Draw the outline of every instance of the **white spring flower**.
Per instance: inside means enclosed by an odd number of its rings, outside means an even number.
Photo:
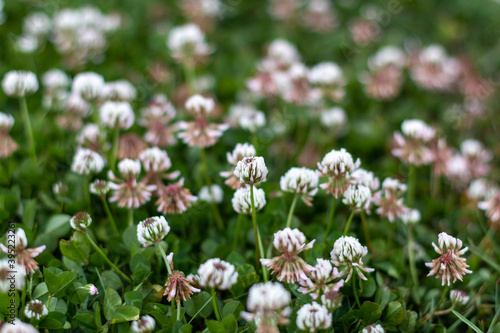
[[[170,159],[166,151],[161,149],[157,147],[152,147],[144,150],[138,156],[144,167],[147,172],[151,171],[157,173],[163,172],[171,168],[172,164]]]
[[[246,157],[239,161],[238,162],[234,171],[234,175],[239,178],[241,183],[244,184],[254,185],[254,184],[265,181],[267,176],[268,170],[265,164],[263,157],[257,157]]]
[[[186,25],[175,27],[170,31],[167,42],[168,47],[172,53],[172,56],[179,61],[185,60],[182,58],[190,58],[209,54],[212,50],[211,46],[208,45],[205,40],[205,35],[197,25],[193,24],[186,24]]]
[[[277,311],[288,306],[291,300],[291,295],[283,286],[283,285],[277,282],[267,282],[253,285],[250,289],[247,301],[247,310],[252,312],[267,311]]]
[[[156,323],[153,317],[148,315],[144,315],[140,319],[136,321],[132,321],[130,328],[130,331],[134,333],[149,333],[153,332],[156,326]]]
[[[370,204],[372,195],[370,190],[367,186],[361,185],[350,185],[344,194],[344,199],[341,201],[345,204],[352,207],[354,210],[359,211],[363,210],[368,211]]]
[[[298,309],[296,322],[297,326],[300,330],[307,331],[312,333],[321,330],[330,328],[332,324],[332,316],[326,307],[315,302],[303,305],[299,310]]]
[[[90,193],[91,193],[98,196],[105,197],[107,193],[108,193],[110,189],[109,182],[105,180],[96,180],[89,185],[89,189]]]
[[[380,183],[378,178],[374,176],[373,172],[371,172],[361,168],[360,168],[358,169],[357,169],[351,173],[352,181],[354,184],[358,184],[363,185],[367,187],[372,191],[376,191],[379,187]]]
[[[337,107],[333,107],[333,108],[322,111],[320,120],[325,127],[341,131],[342,133],[347,121],[347,116],[343,108]]]
[[[104,92],[105,82],[102,76],[96,73],[92,72],[83,72],[85,73],[80,73],[75,76],[72,83],[72,92],[80,96],[86,100],[94,100],[102,96],[103,90]]]
[[[114,129],[118,128],[124,130],[128,129],[133,125],[135,120],[135,116],[131,106],[128,102],[120,102],[106,101],[100,108],[100,119],[103,125],[109,128]]]
[[[70,83],[70,79],[68,75],[63,71],[59,69],[51,69],[43,74],[42,79],[43,86],[49,91],[53,91],[62,89],[66,89]]]
[[[321,85],[325,86],[338,85],[342,85],[345,83],[342,71],[338,65],[334,63],[330,62],[324,62],[316,65],[310,69],[308,76],[309,81],[313,84]]]
[[[287,192],[298,194],[302,195],[302,198],[305,203],[310,206],[311,204],[312,197],[315,196],[318,190],[319,177],[316,172],[312,170],[307,168],[303,168],[293,167],[280,179],[280,187],[282,191]]]
[[[39,40],[36,36],[32,35],[22,35],[18,37],[17,37],[15,41],[15,45],[17,50],[21,53],[28,54],[30,54],[36,51],[39,45]]]
[[[392,46],[386,46],[378,51],[374,56],[370,58],[368,64],[371,70],[375,70],[389,65],[393,65],[399,68],[403,67],[406,63],[406,57],[403,51],[399,48]]]
[[[350,278],[355,270],[362,279],[367,280],[367,278],[363,275],[362,271],[371,272],[375,269],[365,267],[361,259],[368,253],[367,247],[361,245],[358,239],[350,236],[343,236],[335,241],[331,256],[333,262],[337,267],[344,266],[344,268],[341,274],[347,274],[346,283]]]
[[[223,192],[222,188],[218,185],[213,185],[207,186],[203,186],[200,190],[198,194],[198,196],[199,200],[204,201],[210,203],[221,203],[223,199]]]
[[[90,215],[86,212],[77,212],[70,220],[70,224],[71,226],[74,230],[82,232],[86,232],[92,223],[92,219]]]
[[[288,41],[281,39],[275,39],[268,47],[267,52],[267,56],[281,65],[290,65],[300,60],[300,56],[298,51],[296,47]]]
[[[468,197],[472,199],[477,201],[481,201],[487,199],[489,199],[499,192],[500,190],[496,184],[484,178],[479,178],[472,181],[469,186],[467,193]]]
[[[232,199],[232,205],[235,211],[240,214],[252,214],[251,203],[251,191],[249,187],[243,187],[236,190]],[[264,190],[256,188],[254,188],[254,202],[256,211],[258,211],[264,207],[266,203],[265,194]]]
[[[2,81],[2,87],[6,95],[13,97],[22,97],[33,94],[38,91],[39,87],[36,75],[34,73],[27,71],[10,71],[6,73]]]
[[[213,258],[208,260],[198,268],[199,284],[203,287],[216,288],[220,290],[226,290],[231,288],[237,281],[238,277],[238,273],[233,265],[218,258]]]
[[[466,305],[469,301],[469,297],[464,291],[458,290],[451,290],[450,293],[450,299],[452,303],[452,304],[461,305],[461,306]]]
[[[74,93],[71,93],[66,99],[63,103],[64,104],[64,108],[73,112],[83,117],[87,116],[91,113],[90,104],[79,95]]]
[[[439,63],[444,62],[447,58],[446,50],[440,45],[434,44],[428,46],[422,50],[419,56],[423,62]]]
[[[98,125],[90,123],[90,124],[85,125],[80,132],[77,137],[77,142],[82,146],[88,143],[93,144],[98,144],[102,142],[100,141],[104,141],[105,135],[100,129]]]
[[[50,32],[52,25],[51,19],[43,12],[35,12],[26,16],[23,23],[23,33],[27,35],[36,36],[41,36],[46,35]]]
[[[141,164],[139,160],[125,159],[118,163],[118,169],[120,173],[123,177],[125,179],[137,179],[141,171]]]
[[[412,119],[410,120],[406,120],[401,124],[401,128],[402,132],[406,137],[410,137],[419,140],[423,142],[428,142],[432,140],[436,135],[436,131],[431,127],[427,124],[421,120],[417,119]]]
[[[108,99],[112,100],[121,101],[130,101],[136,98],[137,92],[135,88],[129,81],[125,80],[117,80],[119,81],[110,82],[106,83],[104,87],[103,96]]]
[[[5,293],[6,295],[13,286],[17,290],[22,290],[24,287],[26,272],[23,266],[22,266],[16,262],[13,264],[9,263],[9,259],[5,258],[6,259],[0,259],[0,293]]]
[[[266,118],[264,112],[256,110],[254,110],[250,113],[247,113],[242,115],[238,120],[238,124],[239,124],[241,128],[247,130],[251,132],[255,132],[260,128],[264,127],[266,124]]]
[[[2,130],[9,131],[12,127],[14,124],[14,119],[12,115],[1,112],[0,113],[0,130]]]
[[[201,95],[194,95],[187,99],[185,103],[185,107],[186,109],[194,114],[202,114],[206,115],[212,112],[215,106],[215,101],[211,98],[207,98]]]
[[[296,228],[292,229],[288,227],[284,229],[277,231],[274,235],[273,246],[279,251],[283,253],[293,253],[297,254],[307,249],[311,249],[315,241],[315,240],[311,241],[310,243],[306,244],[306,238],[304,234]]]
[[[372,324],[367,326],[360,332],[363,333],[384,333],[385,331],[382,326],[383,325],[377,324]]]
[[[420,222],[421,218],[421,215],[419,210],[415,209],[405,209],[401,215],[400,216],[401,221],[406,224],[414,224]]]
[[[27,323],[22,322],[20,319],[16,318],[12,319],[11,317],[10,321],[14,323],[10,324],[5,324],[2,328],[1,333],[19,333],[17,332],[26,333],[38,333],[39,331],[33,326]]]
[[[231,152],[227,152],[227,161],[231,164],[236,166],[238,162],[239,161],[246,157],[256,156],[256,151],[253,145],[248,143],[237,143],[233,151]]]
[[[145,247],[157,244],[169,233],[170,229],[169,224],[163,216],[158,216],[156,217],[151,217],[145,220],[140,222],[137,227],[137,236],[140,243]]]
[[[27,304],[26,305],[24,309],[24,314],[27,319],[32,319],[39,320],[44,317],[48,315],[48,309],[45,305],[44,303],[37,299],[31,301]]]
[[[89,149],[83,148],[78,148],[72,163],[71,170],[82,175],[86,175],[97,174],[101,172],[105,166],[105,162],[103,158],[97,153]]]
[[[343,147],[339,150],[333,150],[326,154],[321,162],[322,163],[318,163],[318,168],[321,172],[323,174],[330,177],[353,172],[354,170],[358,168],[361,162],[358,158],[354,163],[354,161],[351,154],[347,152]]]

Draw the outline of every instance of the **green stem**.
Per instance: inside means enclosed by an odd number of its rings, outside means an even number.
[[[353,292],[356,302],[357,306],[361,309],[361,305],[357,294],[356,285],[356,275],[357,274],[353,273],[352,278],[352,284]]]
[[[220,315],[218,306],[216,298],[215,288],[213,288],[211,289],[212,297],[212,301],[215,314],[216,315],[217,321],[221,321],[221,317]]]
[[[89,177],[91,176],[85,175],[84,178],[84,190],[85,200],[89,213],[91,214],[90,210],[91,208],[91,200],[89,188]]]
[[[203,171],[203,172],[205,175],[205,180],[206,184],[204,185],[211,185],[211,181],[209,173],[207,158],[205,149],[204,148],[200,148],[200,161],[202,165]]]
[[[183,67],[185,79],[187,83],[189,90],[190,94],[194,94],[196,93],[195,84],[196,76],[194,71],[194,67],[189,64],[184,64]]]
[[[181,308],[179,302],[177,305],[177,321],[180,321],[180,310]]]
[[[160,244],[157,244],[157,247],[165,263],[169,276],[172,275],[172,270],[166,254],[163,248]]]
[[[233,252],[236,248],[238,243],[241,226],[242,221],[244,217],[244,215],[243,214],[239,214],[236,224],[236,226],[233,241]]]
[[[119,129],[115,128],[113,132],[113,140],[109,168],[114,172],[116,169],[116,164],[118,152],[119,144],[119,137],[120,139],[119,133]]]
[[[133,208],[129,208],[128,211],[128,225],[131,226],[134,224],[134,215]]]
[[[330,212],[327,224],[324,240],[325,246],[328,237],[330,233],[333,222],[334,215],[335,211],[336,203],[336,198],[334,197],[332,197],[332,201],[331,205]]]
[[[351,212],[351,213],[347,221],[344,231],[343,236],[346,236],[349,230],[350,225],[353,219],[354,213],[355,215],[355,211],[354,208]]]
[[[363,230],[365,236],[365,240],[367,244],[368,249],[371,253],[372,248],[371,245],[371,241],[368,229],[368,227],[366,219],[366,215],[364,211],[362,211],[361,214],[361,218]]]
[[[414,200],[416,187],[416,168],[413,164],[409,164],[408,175],[408,188],[407,193],[406,206],[411,208]]]
[[[25,97],[21,97],[19,101],[20,105],[21,112],[24,119],[23,118],[25,129],[25,134],[27,137],[29,147],[32,159],[35,165],[37,164],[37,160],[35,144],[31,123],[30,117]]]
[[[110,266],[113,270],[119,274],[124,280],[133,285],[133,281],[128,277],[109,260],[109,259],[102,251],[92,239],[87,232],[85,234],[90,243],[93,247]]]
[[[437,304],[433,310],[430,314],[425,316],[422,321],[417,327],[417,329],[423,326],[428,320],[432,318],[444,300],[447,294],[449,288],[447,285],[444,289],[440,299]]]
[[[256,217],[256,213],[254,195],[254,187],[252,184],[250,187],[251,204],[252,212],[252,218],[253,222],[254,234],[256,245],[256,253],[257,269],[260,265],[260,258],[263,258],[264,255],[263,246],[259,231]],[[265,282],[267,282],[267,270],[264,266],[263,269],[263,277]]]
[[[217,205],[216,203],[213,203],[211,204],[217,227],[220,231],[223,231],[224,229],[224,224],[221,216]]]
[[[411,226],[409,223],[408,228],[408,253],[410,269],[412,279],[414,287],[418,287],[419,284],[417,275],[413,245],[414,241],[412,224]]]
[[[120,236],[120,234],[116,224],[110,210],[106,200],[105,197],[101,197],[101,200],[103,204],[106,214],[113,230],[117,236]]]
[[[299,196],[298,194],[295,194],[294,198],[290,207],[290,208],[287,220],[286,227],[290,227],[293,216],[293,215],[297,201],[297,200]]]

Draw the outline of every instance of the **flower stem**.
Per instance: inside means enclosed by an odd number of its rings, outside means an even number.
[[[133,208],[129,208],[128,211],[128,225],[131,226],[134,224],[134,215]]]
[[[244,219],[244,215],[243,214],[239,214],[236,224],[236,226],[233,241],[233,252],[236,248],[238,243],[241,226],[242,220]]]
[[[327,228],[325,233],[324,242],[326,244],[327,239],[330,233],[333,222],[334,213],[335,213],[336,202],[336,198],[334,197],[332,197],[332,201],[331,205],[330,212],[327,224]]]
[[[85,202],[89,211],[90,214],[91,212],[90,213],[91,206],[91,199],[89,189],[89,180],[90,176],[86,175],[84,177],[84,188]]]
[[[423,326],[428,320],[432,318],[437,311],[444,300],[447,294],[449,288],[450,287],[446,286],[445,287],[442,294],[440,299],[435,307],[432,312],[424,317],[423,316],[421,323],[417,326],[416,330],[417,329]]]
[[[172,270],[166,254],[162,246],[158,243],[156,246],[162,257],[165,263],[169,276],[172,275]]]
[[[355,211],[354,208],[351,212],[351,213],[347,221],[344,231],[343,236],[346,236],[349,230],[350,225],[353,219],[354,213],[355,215]]]
[[[297,200],[299,196],[298,194],[295,194],[294,198],[290,207],[290,208],[287,220],[286,227],[290,227],[293,216],[293,215],[297,201]]]
[[[19,101],[20,105],[21,112],[23,117],[25,129],[25,134],[27,137],[29,147],[32,159],[35,165],[37,164],[37,160],[35,144],[31,123],[30,117],[25,97],[21,97]]]
[[[419,284],[417,274],[415,260],[413,245],[414,241],[413,233],[413,229],[411,224],[409,224],[408,227],[408,254],[410,269],[412,279],[414,287],[418,287]]]
[[[211,205],[215,219],[217,227],[220,231],[223,231],[224,229],[224,224],[219,211],[218,207],[216,203],[212,203]]]
[[[253,222],[254,234],[256,245],[256,255],[257,267],[261,266],[260,265],[260,259],[263,258],[264,254],[263,246],[259,231],[256,217],[256,213],[254,195],[254,187],[252,184],[250,187],[251,204],[252,212],[252,218]],[[267,277],[267,271],[265,267],[263,267],[263,277],[265,282],[267,282],[268,278]]]
[[[113,140],[109,168],[114,172],[116,169],[116,162],[118,153],[119,143],[119,132],[118,128],[115,128],[113,134]]]
[[[411,208],[414,200],[416,183],[416,169],[414,165],[413,164],[409,164],[408,175],[408,186],[406,202],[406,206]]]
[[[215,288],[213,288],[211,289],[212,297],[212,301],[215,314],[217,321],[221,321],[221,317],[219,311],[219,310],[216,298]]]
[[[366,215],[364,211],[362,211],[360,215],[361,215],[361,217],[362,225],[366,243],[367,243],[368,250],[371,251],[372,249],[371,245],[371,241],[369,233],[366,219]]]
[[[103,197],[101,197],[101,200],[103,204],[106,214],[110,222],[111,226],[113,230],[117,236],[120,236],[120,234],[116,224],[112,215],[110,211],[109,206],[107,203],[106,199]]]
[[[356,302],[357,306],[361,309],[361,305],[357,294],[356,285],[356,274],[353,274],[352,277],[352,284],[353,292]]]
[[[92,239],[87,232],[85,234],[90,243],[93,247],[102,257],[110,266],[113,270],[117,272],[121,277],[129,283],[132,284],[133,282],[130,278],[125,275],[121,270],[116,267],[102,251]]]
[[[179,302],[177,305],[177,319],[175,320],[180,321],[180,310],[181,308]]]

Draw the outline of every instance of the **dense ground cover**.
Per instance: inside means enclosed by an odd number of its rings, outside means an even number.
[[[115,1],[25,0],[2,3],[0,15],[0,74],[2,81],[0,112],[0,332],[64,331],[87,332],[300,332],[500,332],[500,301],[498,227],[500,216],[498,109],[500,3],[496,1],[410,1],[244,0]]]

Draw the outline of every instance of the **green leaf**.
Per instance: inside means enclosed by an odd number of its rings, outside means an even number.
[[[53,234],[55,237],[60,238],[66,235],[70,230],[71,229],[69,221],[71,217],[72,216],[70,216],[66,214],[58,214],[51,217],[50,217],[46,225],[45,231],[44,232],[46,233]]]
[[[44,271],[43,274],[44,278],[44,282],[45,282],[47,287],[50,294],[53,295],[57,292],[59,285],[59,281],[56,274],[44,267]]]
[[[383,311],[390,300],[391,295],[390,291],[387,286],[382,286],[378,288],[378,289],[375,296],[375,301],[380,307]]]
[[[235,316],[239,318],[239,316],[240,312],[245,310],[245,309],[242,303],[238,301],[231,301],[224,305],[222,312],[222,315],[224,318],[234,314]]]
[[[117,273],[116,273],[112,271],[108,270],[101,273],[101,275],[102,281],[105,287],[109,287],[113,289],[119,289],[122,285],[121,279],[120,278]]]
[[[113,289],[109,287],[106,287],[106,290],[104,304],[104,315],[107,320],[111,320],[115,311],[118,307],[120,307],[122,302],[120,297],[117,292]]]
[[[71,240],[71,241],[61,240],[59,244],[61,252],[64,256],[73,261],[86,264],[90,254],[90,245],[87,238],[83,234],[79,232],[75,232]]]
[[[53,330],[64,329],[64,327],[62,323],[56,319],[48,317],[46,317],[41,320],[38,326],[38,328],[50,329]]]
[[[207,291],[202,291],[195,295],[190,299],[186,300],[184,304],[186,309],[186,313],[191,317],[194,317],[197,313],[199,311],[198,315],[204,318],[206,318],[211,315],[213,311],[213,307],[211,303],[210,304],[211,296]],[[200,312],[199,310],[208,302],[208,303]]]
[[[56,276],[59,282],[59,285],[56,291],[53,295],[55,297],[60,297],[65,295],[65,292],[70,285],[75,282],[78,278],[77,274],[73,272],[63,272]]]
[[[90,311],[85,309],[85,313],[81,313],[77,314],[72,318],[77,321],[78,321],[78,323],[90,329],[92,329],[96,330],[98,328],[95,324],[95,318],[94,314]]]
[[[25,205],[23,215],[23,223],[28,229],[33,230],[33,228],[35,220],[36,212],[37,201],[38,200],[34,199],[33,200],[29,200],[27,204]]]
[[[226,261],[232,264],[237,268],[240,266],[245,265],[246,263],[246,261],[244,257],[239,253],[235,251],[233,251],[227,256]]]
[[[367,324],[371,324],[375,322],[381,317],[382,313],[382,311],[379,305],[375,303],[368,301],[366,301],[362,304],[361,309],[361,313],[362,317],[366,322]]]
[[[405,312],[403,308],[402,307],[401,303],[395,301],[391,301],[387,306],[387,307],[384,312],[384,318],[383,320],[384,324],[391,326],[395,326],[400,324],[405,318]]]
[[[399,325],[400,331],[405,332],[413,332],[415,329],[416,322],[418,317],[418,314],[414,311],[406,311],[405,318],[401,324]]]
[[[452,313],[456,316],[463,322],[467,325],[477,333],[483,333],[476,325],[471,322],[465,317],[458,312],[454,310],[452,310]]]
[[[224,327],[223,324],[214,320],[210,320],[206,322],[206,325],[210,333],[224,333],[226,332]]]
[[[124,306],[119,307],[114,311],[112,315],[111,322],[113,324],[131,321],[139,319],[140,311],[137,307],[132,306],[128,305],[124,305]]]
[[[49,291],[48,290],[46,282],[41,282],[43,283],[40,283],[36,286],[34,291],[33,292],[33,299],[39,299],[44,296],[48,294]],[[44,272],[45,274],[45,271]]]
[[[130,268],[133,273],[134,273],[140,270],[145,270],[147,275],[151,270],[151,266],[147,260],[146,260],[142,254],[138,253],[132,259],[130,263]]]
[[[238,324],[236,319],[234,315],[231,314],[222,320],[222,324],[226,333],[236,333],[238,330]]]
[[[135,306],[136,307],[140,309],[142,309],[143,299],[141,292],[137,291],[130,291],[126,293],[125,292],[124,298],[127,305]]]

